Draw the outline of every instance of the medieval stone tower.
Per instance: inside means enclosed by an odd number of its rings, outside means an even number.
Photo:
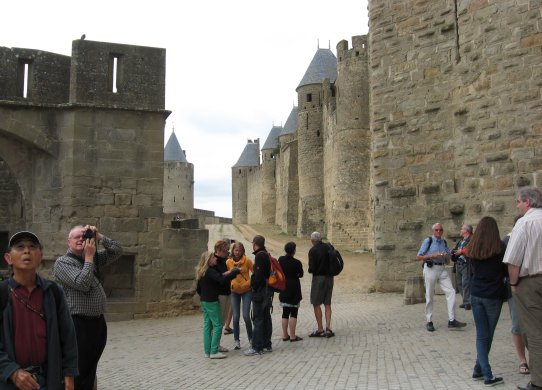
[[[236,164],[232,168],[232,219],[234,223],[248,223],[248,199],[249,195],[248,186],[249,177],[259,170],[260,161],[259,148],[259,139],[253,140],[249,140]],[[259,183],[254,183],[258,188],[262,188]]]
[[[261,183],[262,211],[261,222],[273,224],[275,223],[276,204],[276,167],[277,157],[279,153],[279,142],[278,138],[282,131],[282,127],[278,126],[273,126],[261,150],[262,152],[262,160],[260,178],[261,176]]]
[[[187,161],[185,151],[181,149],[179,142],[174,131],[173,131],[164,149],[164,186],[163,205],[165,214],[175,214],[175,217],[188,218],[194,214],[194,166]]]
[[[313,231],[325,231],[325,218],[322,212],[324,208],[323,171],[323,102],[322,83],[327,79],[334,83],[337,75],[336,56],[328,49],[319,48],[316,53],[296,90],[298,94],[298,124],[297,129],[298,153],[299,204],[298,208],[297,231],[298,236],[309,234]]]
[[[368,49],[366,36],[354,36],[352,40],[352,48],[349,49],[347,41],[341,41],[337,46],[337,78],[335,84],[331,86],[331,80],[324,85],[324,144],[323,169],[325,204],[325,213],[327,224],[327,238],[338,245],[349,248],[372,249],[371,211],[370,182],[370,148],[371,142],[369,116],[369,100]]]
[[[297,233],[297,223],[299,198],[298,159],[297,125],[298,117],[298,109],[295,105],[291,111],[278,138],[279,148],[279,154],[275,157],[277,158],[276,171],[276,208],[275,223],[281,227],[283,231],[293,234]]]

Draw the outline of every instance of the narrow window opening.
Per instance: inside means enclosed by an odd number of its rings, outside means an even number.
[[[312,94],[310,93],[308,94],[307,95],[307,102],[312,102]]]
[[[109,60],[109,77],[108,90],[113,93],[118,93],[121,85],[122,77],[122,56],[118,54],[111,53]]]
[[[31,78],[32,70],[32,60],[28,59],[19,59],[17,74],[18,89],[20,96],[26,99],[30,97],[32,86],[32,76]]]
[[[23,98],[27,98],[28,94],[28,76],[29,64],[25,62],[24,66],[23,85]]]
[[[113,93],[117,93],[117,71],[118,61],[118,57],[113,57],[113,64],[112,91]]]

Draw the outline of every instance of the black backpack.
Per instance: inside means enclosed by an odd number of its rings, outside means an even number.
[[[328,243],[329,264],[329,268],[328,272],[329,276],[335,276],[339,275],[342,271],[344,266],[344,262],[341,255],[339,251],[333,247],[334,246]]]

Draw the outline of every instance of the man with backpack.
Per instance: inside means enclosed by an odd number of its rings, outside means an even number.
[[[253,239],[253,247],[255,258],[251,279],[251,283],[253,294],[252,299],[253,335],[251,348],[243,353],[247,356],[261,355],[265,352],[272,352],[272,341],[271,343],[272,329],[271,311],[273,291],[268,287],[268,281],[271,271],[270,256],[265,247],[265,238],[260,235],[256,235]]]
[[[444,266],[449,263],[450,257],[450,250],[447,246],[446,241],[442,238],[443,232],[443,226],[439,223],[435,223],[432,227],[432,236],[426,238],[423,242],[418,252],[416,259],[424,262],[423,271],[426,293],[426,329],[432,333],[435,329],[432,321],[433,309],[433,301],[435,289],[437,282],[446,296],[448,311],[448,328],[452,329],[466,327],[465,323],[456,320],[455,315],[455,291],[448,273]]]
[[[331,302],[334,280],[333,276],[329,275],[330,265],[329,246],[323,243],[320,232],[313,232],[311,235],[311,241],[313,246],[310,250],[308,255],[309,261],[309,265],[308,272],[312,274],[311,295],[310,300],[313,307],[317,325],[317,329],[308,336],[310,337],[332,337],[335,335],[331,328],[331,314],[332,316]],[[325,313],[326,329],[323,328],[321,304],[324,304]]]
[[[74,376],[78,375],[78,356],[75,330],[64,294],[56,283],[42,278],[36,273],[43,257],[42,246],[37,236],[30,231],[21,231],[11,237],[4,259],[12,267],[12,275],[0,284],[1,307],[0,314],[0,389],[29,389],[74,390]]]

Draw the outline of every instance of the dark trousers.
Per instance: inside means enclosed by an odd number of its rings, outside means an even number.
[[[75,376],[75,390],[92,390],[94,385],[98,362],[105,348],[107,337],[107,326],[103,316],[94,318],[75,315],[72,316],[76,332],[78,348],[78,360],[79,376]]]
[[[271,298],[267,298],[260,302],[252,302],[253,324],[253,331],[252,346],[254,350],[261,351],[265,348],[269,348],[272,347],[271,339],[272,333],[271,306]]]

